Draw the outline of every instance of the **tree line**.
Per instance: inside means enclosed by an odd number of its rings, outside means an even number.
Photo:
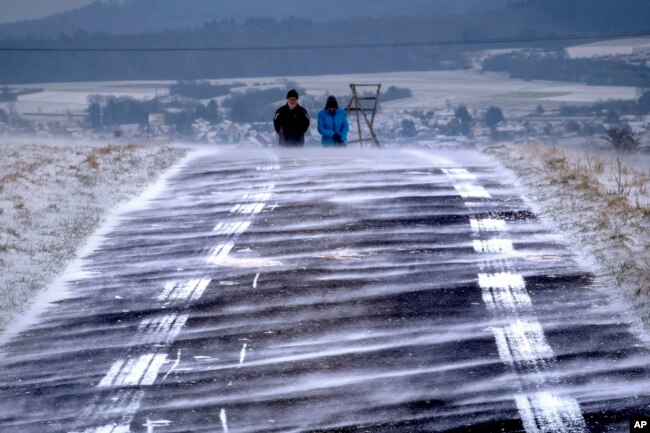
[[[638,64],[618,60],[582,58],[569,58],[562,50],[553,53],[539,52],[518,52],[499,55],[486,59],[483,63],[483,69],[489,71],[507,72],[513,78],[528,80],[551,80],[573,82],[581,82],[594,85],[629,86],[643,88],[650,88],[650,67],[644,63]]]

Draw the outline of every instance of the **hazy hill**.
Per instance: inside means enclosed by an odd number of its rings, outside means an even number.
[[[650,32],[650,0],[525,0],[516,2],[512,0],[506,8],[447,15],[385,16],[373,18],[349,18],[326,21],[303,18],[250,18],[242,22],[231,19],[211,20],[202,26],[153,32],[123,33],[118,35],[83,32],[46,38],[22,37],[0,38],[0,46],[11,48],[37,49],[50,48],[51,52],[33,51],[0,51],[0,84],[66,81],[87,81],[149,79],[187,79],[229,77],[449,69],[469,67],[464,51],[490,48],[531,47],[525,38],[586,34],[591,36],[625,32]],[[283,47],[364,44],[421,42],[425,41],[468,41],[457,45],[401,46],[367,49],[361,48],[198,51],[192,49],[211,47]],[[520,43],[472,45],[473,40],[524,38]],[[243,4],[275,5],[280,0],[238,0]],[[140,6],[155,0],[136,0],[132,3],[109,10],[117,13],[127,7]],[[391,10],[393,1],[370,0],[378,5],[374,10]],[[546,48],[561,48],[563,44],[574,44],[575,40],[568,39],[544,44]],[[77,48],[105,49],[118,48],[123,51],[78,51]],[[173,3],[198,5],[201,1],[167,0]],[[135,15],[123,17],[136,23],[145,18]],[[146,49],[129,53],[128,49]],[[158,49],[174,49],[178,51],[158,51]],[[226,0],[209,0],[216,4]],[[329,6],[340,0],[330,0]],[[355,0],[346,0],[356,6]],[[96,4],[89,8],[104,7]],[[56,51],[63,48],[71,51]]]
[[[32,37],[57,36],[62,33],[73,33],[79,30],[112,34],[148,32],[196,27],[213,20],[231,19],[243,21],[249,18],[271,18],[280,19],[292,17],[320,22],[361,17],[382,17],[404,15],[427,15],[470,12],[502,8],[507,5],[508,0],[329,0],[139,0],[124,1],[106,0],[96,2],[77,9],[37,20],[0,25],[0,38],[34,36]]]

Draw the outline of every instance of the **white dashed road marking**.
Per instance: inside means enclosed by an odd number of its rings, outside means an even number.
[[[473,245],[475,252],[482,253],[502,253],[500,254],[514,253],[514,249],[512,241],[505,239],[490,239],[488,240],[474,240]]]
[[[522,419],[522,422],[527,433],[579,433],[587,431],[587,427],[581,412],[579,405],[576,400],[570,397],[562,397],[554,395],[548,392],[541,392],[530,396],[519,395],[515,398],[518,410]]]
[[[216,265],[222,264],[226,259],[231,250],[235,247],[233,242],[227,242],[229,243],[221,244],[217,245],[210,254],[207,260],[208,263]]]
[[[134,386],[138,385],[145,386],[152,385],[156,378],[160,369],[167,359],[167,354],[154,354],[150,353],[139,357],[126,360],[119,360],[114,363],[109,371],[99,383],[97,387],[107,387]]]

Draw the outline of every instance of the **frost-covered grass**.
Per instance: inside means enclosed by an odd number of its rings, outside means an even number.
[[[23,144],[4,139],[0,144],[0,277],[0,330],[4,329],[15,315],[25,310],[31,300],[57,276],[76,255],[86,239],[99,225],[106,211],[140,192],[186,153],[186,149],[155,145],[118,145],[108,146]]]
[[[637,308],[646,328],[650,328],[650,220],[650,155],[618,155],[614,153],[591,150],[576,150],[530,143],[526,145],[503,144],[486,147],[483,151],[499,158],[505,166],[513,170],[532,195],[531,199],[537,203],[543,212],[549,217],[595,262],[597,275],[619,290],[614,296],[621,294]]]

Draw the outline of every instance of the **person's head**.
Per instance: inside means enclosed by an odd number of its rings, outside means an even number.
[[[298,92],[294,89],[292,89],[288,91],[287,96],[287,105],[288,105],[290,109],[294,109],[297,106],[299,97]]]
[[[338,110],[338,103],[335,96],[331,95],[327,98],[325,108],[332,112],[336,111],[337,108]]]

